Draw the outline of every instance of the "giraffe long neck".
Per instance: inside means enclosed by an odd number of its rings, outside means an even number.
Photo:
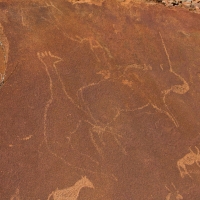
[[[67,196],[70,197],[74,197],[72,198],[77,199],[79,195],[80,191],[84,186],[84,184],[77,183],[75,184],[71,187],[67,189]]]
[[[86,186],[81,182],[77,182],[77,184],[76,182],[74,186],[80,190],[84,187]]]

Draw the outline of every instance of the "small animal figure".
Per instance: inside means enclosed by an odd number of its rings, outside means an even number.
[[[54,191],[49,195],[47,200],[50,200],[51,197],[53,197],[53,200],[77,200],[77,199],[79,195],[80,190],[84,187],[93,188],[94,190],[94,186],[92,182],[85,176],[83,177],[72,186],[68,188],[64,189],[61,190],[57,189]]]
[[[170,184],[173,186],[174,191],[172,191],[166,186],[165,185],[166,188],[169,192],[167,196],[166,195],[166,200],[182,200],[183,198],[183,196],[179,194],[179,191],[178,191],[173,183]]]
[[[178,160],[177,165],[178,168],[181,176],[183,178],[187,175],[191,178],[192,178],[188,171],[187,170],[186,165],[193,165],[195,162],[199,168],[200,167],[200,163],[199,165],[200,160],[200,156],[198,147],[195,146],[196,150],[197,150],[197,154],[192,151],[190,147],[189,149],[190,151],[191,152],[187,154],[182,158]]]

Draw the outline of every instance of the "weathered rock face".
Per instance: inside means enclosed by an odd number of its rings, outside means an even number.
[[[146,199],[159,200],[185,199],[196,200],[200,198],[199,184],[200,180],[200,156],[199,151],[200,129],[199,125],[200,113],[200,16],[180,8],[170,9],[160,5],[136,4],[129,4],[113,1],[83,3],[69,2],[65,0],[52,1],[24,2],[9,1],[0,3],[0,71],[1,75],[0,102],[0,128],[1,132],[0,153],[1,158],[0,169],[0,199],[25,200],[73,200],[77,199],[86,200],[142,200]]]

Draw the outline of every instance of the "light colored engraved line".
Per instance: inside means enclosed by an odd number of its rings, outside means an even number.
[[[122,138],[122,135],[118,134],[119,133],[115,133],[111,130],[113,129],[107,125],[105,128],[105,132],[110,133],[113,137],[118,146],[120,147],[122,152],[124,155],[128,155],[127,151],[125,149],[122,144],[119,140],[118,138]]]
[[[47,53],[52,57],[59,59],[58,61],[54,62],[53,66],[55,70],[57,76],[61,84],[62,88],[63,91],[66,96],[71,102],[75,107],[82,111],[87,115],[89,114],[82,108],[77,104],[75,102],[71,96],[67,93],[65,86],[61,77],[60,78],[60,74],[59,74],[57,69],[56,64],[57,63],[61,62],[63,60],[59,57],[55,56],[50,52]],[[91,84],[87,86],[85,86],[79,89],[80,90],[82,90],[82,88],[86,88],[91,86],[94,85],[95,85],[95,83],[94,83],[92,84]],[[92,118],[91,112],[90,115]],[[97,84],[99,83],[96,83],[96,85]]]
[[[4,62],[5,68],[4,73],[1,73],[0,87],[3,84],[5,79],[7,67],[8,59],[9,48],[9,44],[7,38],[4,33],[4,29],[2,25],[0,23],[0,37],[1,41],[0,42],[0,46],[4,55]]]
[[[37,53],[38,59],[42,62],[45,67],[45,70],[47,75],[49,79],[49,84],[50,94],[50,98],[47,102],[45,106],[44,119],[44,129],[43,133],[45,142],[49,150],[47,136],[46,131],[47,133],[47,123],[46,125],[47,117],[47,113],[49,108],[53,101],[53,89],[52,91],[53,85],[52,80],[50,76],[50,74],[48,70],[48,68],[46,64],[43,60],[42,58],[46,56],[45,55],[44,53],[39,54],[41,53]]]
[[[28,136],[23,138],[20,140],[26,141],[32,138],[33,136],[34,135],[30,135]]]
[[[194,164],[196,164],[199,168],[200,166],[200,153],[199,148],[195,146],[195,147],[197,151],[197,153],[194,153],[190,147],[189,146],[189,151],[191,151],[182,158],[177,161],[177,166],[181,176],[183,179],[187,174],[192,180],[192,178],[188,171],[186,167],[187,165],[190,166]]]
[[[163,110],[159,108],[151,102],[150,98],[148,101],[150,102],[140,108],[138,108],[131,110],[127,109],[123,109],[120,111],[125,112],[134,112],[140,109],[142,109],[150,105],[155,109],[161,113],[163,113],[167,115],[172,121],[175,125],[177,128],[179,125],[175,117],[167,111]],[[138,65],[134,66],[130,65],[126,67],[124,71],[125,72],[129,69],[134,68],[141,69],[143,68],[140,68],[140,64],[138,67]],[[163,103],[164,103],[167,110],[169,110],[169,109],[165,102],[165,96],[164,94]],[[128,83],[124,82],[126,83],[124,84],[129,84],[129,81]],[[129,86],[132,87],[132,85]]]
[[[72,135],[76,133],[78,130],[82,122],[83,121],[79,121],[74,131],[70,132],[70,136],[65,138],[67,139],[70,146],[74,151],[76,151],[81,155],[88,158],[89,159],[96,164],[99,165],[99,162],[95,160],[90,156],[86,154],[79,151],[72,145],[71,140]]]
[[[117,109],[117,113],[114,117],[110,122],[106,124],[106,127],[110,125],[111,123],[115,122],[120,115],[121,114],[121,110],[119,109]]]
[[[85,86],[83,86],[77,90],[77,94],[76,92],[77,97],[81,97],[81,99],[83,102],[90,116],[95,123],[97,123],[97,121],[92,114],[91,111],[88,106],[87,106],[83,97],[83,90],[87,89],[87,88],[99,85],[101,83],[106,81],[107,80],[103,79],[102,80],[96,83],[92,83]]]
[[[74,101],[68,94],[66,90],[63,82],[59,74],[57,69],[56,64],[62,61],[63,61],[60,57],[56,56],[54,56],[50,51],[48,52],[51,57],[59,59],[59,60],[53,63],[53,66],[56,72],[56,76],[57,75],[62,87],[62,89],[64,93],[71,102],[72,103],[77,107],[76,103]]]
[[[145,108],[151,105],[152,104],[148,103],[142,106],[132,110],[133,109],[122,109],[119,111],[124,112],[133,112],[144,109]]]
[[[18,188],[17,188],[14,195],[11,196],[10,200],[20,200],[20,196],[19,193],[20,193]]]
[[[5,73],[3,74],[0,73],[0,79],[1,77],[0,82],[0,86],[4,83],[5,77]]]
[[[58,76],[60,81],[62,85],[63,90],[67,97],[69,97],[66,91],[63,83],[58,73],[56,66],[55,67],[56,61],[54,64],[55,71],[56,69],[57,76]],[[53,55],[49,52],[50,53],[45,52],[46,55],[50,55],[50,56],[55,58],[58,59],[58,62],[62,61],[60,60],[62,59],[58,57]],[[96,83],[85,86],[79,89],[82,91],[82,89],[84,89],[91,86],[99,84],[101,82],[97,83]],[[89,113],[92,118],[95,122],[96,124],[97,122],[90,111],[89,107],[88,109]],[[77,107],[83,111],[88,115],[88,113],[86,112],[77,105]],[[81,94],[81,98],[82,97],[84,103],[84,100],[82,96],[82,92]],[[94,161],[91,157],[89,157],[91,158],[89,159]],[[75,102],[71,102],[75,104],[73,105],[76,105]],[[100,134],[101,133],[97,134],[100,135]],[[95,161],[96,162],[97,164],[97,161]]]
[[[50,3],[48,3],[46,2],[47,7],[52,7],[62,14],[64,13],[59,9],[50,1]]]
[[[170,184],[173,186],[173,190],[175,191],[171,191],[166,185],[165,187],[169,192],[165,199],[167,200],[171,200],[177,198],[175,199],[178,200],[182,200],[183,198],[182,194],[181,196],[179,192],[173,183]],[[172,199],[171,198],[172,196]]]
[[[151,102],[152,107],[158,111],[158,112],[166,114],[172,121],[175,125],[177,127],[179,127],[179,124],[174,116],[167,111],[163,110],[159,108],[155,105],[152,103]],[[167,105],[166,108],[168,109]]]
[[[149,65],[143,64],[144,65],[136,64],[131,64],[127,66],[126,66],[123,73],[124,74],[130,69],[137,69],[145,71],[151,71],[152,69],[153,68]]]
[[[117,137],[121,138],[122,136],[113,132],[113,131],[110,130],[113,128],[111,128],[108,123],[105,127],[104,125],[104,127],[92,124],[92,123],[87,120],[84,122],[86,122],[92,126],[93,127],[90,131],[91,134],[93,134],[93,132],[98,134],[98,136],[102,144],[105,146],[105,143],[102,138],[103,134],[107,132],[108,133],[112,135],[115,141],[122,150],[122,153],[125,155],[127,155],[127,153],[125,149],[122,145],[120,141],[119,141]],[[93,136],[93,135],[91,135],[92,137],[91,138],[92,142],[97,150],[97,151],[101,156],[102,158],[103,156],[103,152],[100,147],[99,147],[95,141],[94,137]]]
[[[111,132],[116,142],[121,149],[123,154],[126,155],[128,155],[127,151],[125,149],[119,140],[116,136],[116,134],[115,134]],[[117,136],[118,136],[119,135],[117,135]]]
[[[25,26],[23,14],[22,7],[21,9],[21,15],[22,25]]]
[[[47,122],[46,124],[47,119],[47,115],[49,108],[53,101],[53,84],[52,79],[48,70],[48,68],[46,64],[43,60],[44,57],[47,56],[47,52],[43,53],[37,53],[38,59],[42,62],[45,67],[45,70],[49,79],[49,85],[50,93],[50,97],[45,106],[44,113],[44,118],[43,122],[44,126],[43,131],[44,141],[49,152],[49,153],[55,157],[60,160],[69,167],[73,168],[80,171],[84,171],[93,174],[99,174],[100,173],[91,170],[85,169],[86,168],[77,167],[68,162],[62,157],[53,152],[49,147],[48,143],[47,132]],[[117,181],[117,179],[113,174],[109,174],[101,173],[100,174],[105,177],[110,178],[116,181]],[[54,56],[56,58],[60,58],[55,56]],[[56,61],[59,62],[61,61]]]
[[[102,6],[102,4],[104,1],[105,0],[101,0],[95,1],[97,0],[77,0],[79,1],[75,0],[69,0],[69,3],[70,1],[73,5],[76,4],[87,4],[92,5],[93,4],[97,6]]]
[[[74,185],[68,188],[59,190],[60,189],[57,189],[50,194],[49,195],[47,200],[50,200],[51,196],[52,198],[53,196],[54,200],[77,200],[79,196],[80,190],[84,187],[86,187],[94,189],[94,186],[92,182],[85,176],[83,177],[81,178],[83,179],[78,180]]]
[[[0,36],[2,36],[2,42],[1,40],[0,45],[3,51],[4,55],[4,60],[7,67],[8,59],[9,47],[9,43],[7,37],[5,35],[3,30],[5,29],[3,27],[0,23],[0,27],[1,31]]]
[[[81,38],[81,37],[76,35],[75,38],[68,35],[70,34],[66,33],[66,31],[62,29],[63,26],[62,25],[55,15],[53,13],[54,19],[55,19],[57,23],[61,28],[60,29],[57,25],[56,26],[54,22],[54,24],[58,29],[62,31],[63,35],[72,41],[76,42],[81,44],[86,41],[87,42],[89,43],[91,51],[95,54],[95,56],[100,63],[100,60],[94,51],[94,48],[101,48],[105,50],[107,54],[110,58],[114,58],[113,57],[111,53],[107,47],[103,47],[99,42],[91,37],[85,38]],[[93,41],[98,45],[93,45],[92,43],[92,39]]]
[[[189,86],[187,82],[186,82],[184,78],[175,72],[173,70],[169,54],[168,53],[165,43],[162,36],[160,32],[159,33],[162,43],[163,47],[165,51],[166,57],[167,55],[168,63],[170,68],[169,71],[179,78],[183,83],[182,85],[175,85],[171,86],[171,88],[167,90],[162,91],[163,95],[163,101],[167,109],[169,110],[169,109],[166,103],[166,96],[172,92],[179,94],[185,94],[188,90],[189,92]],[[178,127],[179,125],[178,123],[173,116],[174,115],[170,115],[167,111],[166,113],[167,115],[172,117],[169,118],[174,119],[172,120],[177,123],[174,124]]]
[[[164,64],[160,64],[160,67],[162,71],[164,70],[163,65]]]
[[[53,65],[54,68],[59,81],[60,81],[62,88],[62,89],[68,100],[70,100],[71,103],[77,108],[82,111],[87,115],[88,115],[86,111],[85,113],[85,110],[84,110],[77,104],[75,102],[71,96],[70,96],[66,90],[64,83],[59,73],[58,72],[56,65],[58,63],[62,61],[63,61],[60,57],[56,56],[54,56],[49,50],[48,54],[52,57],[58,59],[58,61],[54,62]]]
[[[168,90],[163,91],[164,95],[163,99],[165,103],[165,101],[166,95],[170,93],[172,90],[174,93],[181,94],[185,94],[190,89],[188,84],[183,77],[178,74],[175,72],[173,70],[169,54],[168,53],[167,49],[162,36],[160,32],[159,33],[163,46],[164,49],[167,57],[170,69],[169,71],[179,78],[183,83],[182,85],[175,85],[173,86]]]
[[[91,130],[89,130],[91,140],[94,146],[101,157],[104,158],[103,151],[102,152],[101,147],[100,149],[96,142],[94,138],[93,133],[92,134]]]
[[[171,61],[169,55],[167,51],[167,49],[162,36],[160,32],[159,33],[162,43],[163,46],[167,57],[170,69],[171,73],[173,71],[172,68]]]
[[[195,83],[193,81],[193,77],[190,66],[188,69],[189,75],[189,79],[191,84]]]

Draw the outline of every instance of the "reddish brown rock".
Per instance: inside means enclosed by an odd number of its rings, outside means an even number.
[[[199,186],[200,178],[200,158],[199,151],[200,129],[199,124],[200,114],[200,67],[200,19],[198,14],[190,12],[182,8],[167,8],[158,4],[152,4],[111,1],[69,2],[65,0],[53,1],[9,1],[0,3],[0,71],[2,75],[0,93],[0,128],[1,132],[0,153],[1,158],[0,169],[0,200],[66,200],[70,199],[91,200],[142,200],[146,199],[159,200],[185,199],[196,200],[200,198]]]

